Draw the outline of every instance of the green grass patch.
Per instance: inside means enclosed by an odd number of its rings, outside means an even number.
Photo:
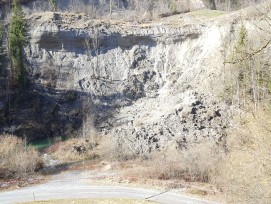
[[[226,14],[226,12],[218,10],[210,10],[204,9],[206,10],[200,10],[187,13],[187,15],[194,17],[201,17],[211,19],[209,18],[214,18],[220,16],[224,14]]]
[[[56,200],[40,201],[30,202],[20,203],[23,204],[150,204],[155,202],[152,202],[144,200],[125,199],[66,199],[64,200]]]

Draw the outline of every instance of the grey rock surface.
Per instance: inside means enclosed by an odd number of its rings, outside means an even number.
[[[220,102],[219,95],[222,89],[223,53],[223,42],[230,32],[230,23],[221,27],[221,22],[211,21],[195,21],[188,25],[179,18],[165,20],[148,24],[136,24],[113,21],[94,21],[82,14],[47,13],[35,14],[29,17],[30,33],[30,44],[26,49],[26,55],[29,66],[28,71],[32,85],[29,91],[39,96],[33,97],[34,102],[41,101],[33,111],[33,115],[46,114],[39,131],[48,136],[75,134],[79,130],[86,115],[90,114],[94,119],[95,128],[103,133],[116,139],[124,146],[131,146],[131,150],[135,153],[145,153],[165,146],[168,141],[175,140],[179,147],[185,147],[187,143],[196,143],[206,140],[210,140],[217,144],[224,140],[228,119],[227,106]]]

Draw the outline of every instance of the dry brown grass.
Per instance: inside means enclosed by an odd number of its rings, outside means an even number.
[[[186,192],[193,195],[205,196],[209,193],[206,191],[201,189],[197,189],[193,188],[186,191]]]
[[[163,180],[180,179],[191,182],[208,182],[213,174],[217,174],[217,165],[221,159],[225,157],[225,153],[223,148],[209,142],[199,144],[192,146],[185,150],[178,150],[175,145],[169,144],[169,147],[163,150],[154,152],[149,155],[136,155],[126,147],[121,146],[121,141],[114,140],[106,137],[101,137],[96,147],[87,148],[87,151],[81,154],[73,151],[73,146],[80,145],[87,147],[88,144],[82,139],[71,139],[67,141],[55,144],[46,151],[51,154],[53,158],[63,161],[76,161],[80,160],[98,158],[103,161],[107,160],[113,162],[112,168],[115,169],[119,168],[122,169],[131,169],[127,172],[127,176],[133,179],[142,178]],[[136,169],[134,168],[133,164],[136,164]],[[91,168],[94,168],[91,163]]]
[[[215,183],[219,184],[217,185],[225,191],[227,202],[240,203],[267,203],[271,203],[271,127],[271,121],[270,114],[267,114],[266,111],[259,111],[255,119],[252,115],[247,114],[242,120],[238,119],[239,123],[229,134],[228,143],[229,151],[230,151],[225,160],[222,161],[220,165],[220,172],[216,177]]]
[[[50,154],[53,158],[62,162],[70,162],[83,160],[94,159],[99,158],[99,156],[97,148],[98,143],[93,143],[90,141],[86,139],[80,138],[75,138],[65,141],[56,143],[47,149],[46,152]],[[82,147],[84,149],[81,151],[77,151],[76,148],[78,147]]]
[[[217,165],[220,159],[224,157],[225,154],[222,148],[219,147],[210,143],[202,143],[189,148],[186,150],[179,150],[175,148],[169,148],[161,152],[156,152],[151,155],[150,159],[146,160],[146,165],[149,167],[144,170],[144,175],[151,178],[168,180],[169,179],[182,179],[186,181],[190,181],[209,182],[211,175],[215,174],[217,170]]]
[[[25,141],[17,137],[9,135],[1,135],[0,138],[0,178],[21,177],[28,173],[34,172],[36,169],[41,167],[42,166],[42,162],[40,158],[39,157],[38,152],[32,147],[27,147]]]
[[[135,180],[139,178],[163,180],[184,180],[190,182],[209,182],[212,175],[217,174],[217,166],[220,160],[225,157],[225,152],[223,148],[209,142],[206,143],[195,145],[185,150],[181,150],[177,149],[175,145],[170,144],[169,148],[159,151],[154,152],[149,155],[139,155],[129,160],[122,159],[129,157],[130,153],[125,157],[125,151],[121,151],[121,156],[119,160],[118,157],[114,157],[116,160],[120,161],[117,168],[124,169],[129,169],[125,174],[125,176]],[[132,165],[136,165],[136,167]]]
[[[83,124],[82,129],[78,134],[77,138],[72,138],[65,141],[58,142],[47,149],[46,152],[50,154],[53,158],[62,162],[72,162],[76,161],[96,159],[100,157],[101,152],[100,151],[100,147],[102,140],[101,136],[95,130],[92,117],[88,116],[85,120]]]
[[[149,179],[169,180],[174,179],[180,179],[191,182],[197,181],[202,182],[208,182],[213,174],[217,174],[217,165],[221,159],[225,157],[225,152],[224,148],[210,142],[205,142],[205,143],[193,145],[183,150],[177,148],[174,141],[168,144],[168,148],[164,149],[160,151],[156,151],[148,155],[144,154],[144,155],[137,154],[133,152],[131,147],[123,145],[124,143],[121,138],[117,139],[104,136],[105,137],[100,137],[99,144],[94,151],[102,160],[119,161],[118,168],[129,168],[130,162],[138,164],[136,170],[129,173],[135,175],[131,177],[137,177]],[[60,155],[60,152],[66,152],[62,156],[68,153],[67,148],[62,145],[54,155]],[[77,141],[76,140],[68,141],[69,150]],[[128,167],[123,167],[120,165],[128,165]]]
[[[118,160],[119,161],[125,161],[133,159],[139,156],[133,150],[131,146],[125,145],[125,138],[116,138],[108,137],[104,136],[101,141],[101,145],[100,147],[101,153],[103,158],[107,160],[112,161]]]
[[[67,200],[55,200],[43,201],[27,202],[23,204],[31,204],[35,203],[44,204],[146,204],[153,203],[153,202],[145,200],[127,199],[71,199]]]

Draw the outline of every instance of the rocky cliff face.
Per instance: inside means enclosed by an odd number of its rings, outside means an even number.
[[[30,44],[26,49],[27,62],[29,66],[28,71],[31,82],[28,88],[28,98],[22,100],[19,106],[9,113],[9,119],[2,120],[2,132],[13,124],[18,133],[24,133],[33,137],[49,137],[57,135],[65,135],[76,134],[80,128],[85,117],[89,114],[93,119],[95,128],[129,146],[137,153],[150,151],[164,146],[170,141],[174,140],[179,147],[184,147],[188,144],[209,140],[217,143],[224,140],[228,119],[227,108],[219,97],[223,87],[223,61],[226,49],[224,43],[229,38],[231,31],[231,23],[222,26],[223,18],[217,21],[185,15],[171,17],[159,22],[135,25],[129,23],[89,20],[86,15],[53,13],[35,14],[29,17],[31,39]]]

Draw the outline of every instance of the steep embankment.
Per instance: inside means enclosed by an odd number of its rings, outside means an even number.
[[[203,20],[208,16],[217,15],[217,13],[207,12],[200,12],[198,18],[196,14],[183,15],[165,19],[161,22],[141,25],[134,25],[130,23],[88,20],[87,16],[71,14],[52,13],[36,14],[30,17],[31,33],[30,45],[27,49],[27,58],[31,67],[30,71],[36,88],[38,84],[42,88],[36,92],[44,94],[45,90],[56,90],[63,93],[72,92],[70,100],[75,102],[68,106],[58,105],[67,111],[73,113],[74,118],[83,116],[87,113],[93,117],[95,127],[109,135],[119,137],[122,144],[132,145],[136,151],[146,151],[164,146],[166,142],[175,138],[179,146],[208,139],[217,142],[222,140],[225,135],[224,131],[227,125],[227,116],[224,105],[219,102],[218,96],[223,87],[221,85],[223,81],[222,77],[225,40],[229,37],[231,24],[221,25],[221,21]],[[62,95],[67,99],[71,94]],[[58,103],[57,98],[53,99]]]
[[[174,140],[179,147],[205,140],[210,140],[217,143],[224,140],[228,121],[227,106],[221,102],[221,94],[224,88],[225,71],[223,63],[229,47],[238,32],[240,24],[236,23],[238,19],[235,14],[216,17],[223,13],[216,11],[199,11],[167,18],[148,24],[135,24],[122,22],[90,20],[86,15],[80,14],[47,13],[35,14],[29,17],[30,33],[30,43],[26,50],[29,78],[31,82],[27,90],[27,98],[18,100],[16,94],[12,95],[16,100],[11,100],[9,112],[2,111],[1,130],[13,131],[20,135],[25,134],[32,138],[76,134],[87,115],[91,120],[94,128],[115,138],[119,144],[131,148],[134,153],[150,151],[164,146],[169,140]],[[8,99],[3,96],[6,105],[1,108],[7,110]],[[13,127],[11,130],[5,127]]]

